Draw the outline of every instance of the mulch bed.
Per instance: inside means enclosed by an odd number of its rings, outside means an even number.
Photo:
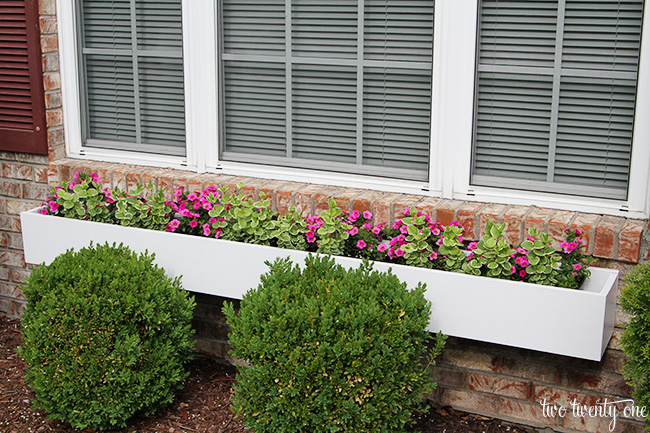
[[[190,376],[172,405],[153,416],[146,418],[135,418],[131,420],[127,429],[122,431],[130,433],[233,433],[248,432],[241,417],[235,417],[230,409],[231,386],[235,378],[235,370],[231,365],[212,359],[198,357],[189,364]],[[69,433],[78,431],[58,421],[47,420],[45,412],[32,408],[34,394],[24,381],[25,364],[15,350],[22,342],[20,321],[0,316],[0,431],[4,433]],[[530,433],[536,430],[493,419],[472,415],[447,408],[431,407],[428,413],[416,415],[413,430],[423,433]]]

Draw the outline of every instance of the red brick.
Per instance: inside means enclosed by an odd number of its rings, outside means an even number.
[[[277,211],[277,206],[276,202],[275,191],[280,188],[287,183],[284,181],[272,180],[259,187],[257,191],[257,197],[259,200],[261,192],[262,193],[266,194],[266,198],[271,200],[272,208]]]
[[[54,16],[45,16],[39,18],[40,28],[41,34],[57,34],[57,18]]]
[[[5,231],[9,231],[20,232],[21,230],[20,220],[19,216],[15,215],[0,215],[0,227]]]
[[[48,128],[47,134],[48,140],[48,145],[52,148],[59,146],[63,146],[65,142],[64,128]],[[63,152],[60,156],[53,159],[51,155],[50,156],[49,161],[57,160],[65,158],[65,148],[61,151]],[[53,151],[51,148],[51,152]]]
[[[48,127],[63,125],[63,112],[61,108],[55,108],[57,109],[47,110],[46,115],[46,122]]]
[[[61,89],[61,78],[59,72],[47,72],[43,74],[44,91],[48,92],[57,89]],[[52,126],[51,124],[47,126]]]
[[[393,217],[392,221],[398,220],[404,218],[405,214],[404,213],[408,209],[409,211],[414,208],[418,210],[418,204],[423,198],[422,196],[412,195],[408,195],[404,194],[394,201],[392,206],[393,208]]]
[[[22,316],[25,303],[24,301],[15,300],[3,298],[0,298],[0,312],[2,312],[6,315],[11,318],[18,318]]]
[[[26,279],[28,275],[29,277],[30,272],[29,270],[22,268],[10,268],[9,275],[10,273],[10,281],[11,281],[15,283],[22,284]]]
[[[444,200],[439,198],[431,197],[426,197],[419,202],[418,201],[417,207],[418,211],[427,215],[433,220],[436,221],[436,209]]]
[[[45,94],[45,101],[46,109],[51,110],[62,107],[62,96],[60,91],[52,91],[54,92],[49,92]]]
[[[213,174],[203,174],[199,177],[202,182],[202,188],[206,188],[210,186],[214,186],[217,187],[223,183],[227,179],[231,178],[231,176],[222,175],[218,174]]]
[[[344,188],[333,186],[329,186],[321,189],[313,195],[314,214],[320,214],[320,212],[324,210],[329,209],[329,198],[332,198],[337,195],[345,192]],[[349,211],[350,206],[350,202],[349,198],[346,200],[342,200],[336,204],[345,211]]]
[[[552,246],[557,249],[560,245],[561,242],[565,240],[565,232],[570,226],[571,222],[576,215],[576,213],[562,210],[556,210],[554,214],[548,222],[548,226],[547,231],[552,241]]]
[[[481,210],[487,205],[483,203],[473,202],[469,202],[461,206],[457,211],[457,217],[458,221],[464,228],[463,238],[466,240],[477,240],[480,236],[479,230],[480,224],[477,224]]]
[[[3,297],[24,300],[25,298],[23,293],[19,286],[19,284],[11,282],[0,282],[0,296]]]
[[[623,396],[629,396],[631,393],[631,388],[626,383],[622,375],[611,373],[575,370],[566,372],[566,382],[568,387],[582,390],[595,391],[601,393]]]
[[[267,183],[268,181],[267,179],[255,178],[248,178],[242,181],[244,184],[241,190],[241,192],[245,194],[245,199],[251,198],[255,201],[257,198],[257,189]]]
[[[505,396],[523,399],[528,399],[530,394],[531,387],[531,383],[527,381],[523,381],[495,375],[489,375],[478,373],[470,373],[468,376],[468,382],[470,390]]]
[[[29,183],[25,183],[23,186],[22,196],[26,199],[38,200],[43,201],[51,195],[51,189],[48,185],[42,184]]]
[[[276,209],[279,214],[286,214],[294,203],[294,199],[293,195],[296,190],[306,186],[308,184],[300,183],[295,183],[289,182],[277,188],[275,191]]]
[[[33,176],[33,166],[25,164],[15,163],[8,163],[2,162],[2,177],[7,178],[23,180],[32,180]]]
[[[620,421],[619,417],[614,424],[612,418],[595,416],[583,416],[585,417],[574,416],[573,410],[568,410],[566,416],[560,420],[562,428],[576,430],[583,432],[602,433],[607,432],[618,433],[622,433],[626,431],[626,425]]]
[[[444,226],[448,226],[451,222],[457,219],[456,213],[457,209],[461,207],[465,202],[453,200],[445,200],[441,203],[440,203],[436,209],[436,221]]]
[[[547,224],[553,216],[555,211],[553,209],[533,207],[531,211],[527,215],[525,219],[524,226],[524,231],[527,236],[530,228],[537,228],[538,233],[547,232]]]
[[[356,210],[362,213],[365,211],[371,211],[373,214],[373,221],[378,221],[374,213],[373,203],[378,199],[385,195],[387,193],[373,190],[361,190],[360,193],[353,197],[352,206],[352,210]]]
[[[21,212],[33,209],[40,205],[40,201],[29,201],[8,199],[6,202],[7,206],[7,214],[14,215],[19,215]]]
[[[600,365],[602,370],[617,373],[621,372],[624,364],[628,358],[626,355],[619,351],[611,350],[606,350]]]
[[[434,366],[431,371],[431,376],[439,386],[450,386],[458,388],[467,388],[467,379],[468,375],[466,370],[452,368],[441,366]]]
[[[503,221],[506,225],[504,235],[506,241],[513,245],[519,244],[523,239],[523,222],[528,213],[531,211],[531,208],[523,206],[511,206],[503,215]]]
[[[22,250],[23,248],[23,241],[22,234],[20,233],[7,232],[5,234],[7,238],[6,246],[9,248],[13,249]]]
[[[302,213],[303,216],[309,216],[315,214],[314,209],[314,202],[313,198],[314,194],[321,190],[327,188],[322,185],[310,184],[307,184],[299,189],[296,189],[293,195],[294,197],[294,202],[297,211]]]
[[[548,403],[569,408],[571,407],[571,402],[575,401],[577,404],[591,406],[595,405],[599,397],[595,395],[582,393],[572,389],[566,389],[542,385],[533,385],[531,400],[535,402],[539,403],[545,400]]]
[[[7,265],[5,266],[23,267],[25,266],[24,257],[22,251],[8,250],[0,250],[0,264]]]
[[[647,429],[645,427],[644,423],[638,422],[629,422],[625,420],[620,420],[620,419],[616,422],[618,423],[619,422],[624,425],[626,426],[626,433],[647,433]]]
[[[498,360],[494,355],[483,353],[454,349],[448,347],[443,351],[440,364],[445,364],[457,367],[476,370],[496,372],[498,369]]]
[[[48,180],[47,167],[34,167],[34,178],[35,182],[45,184],[47,184]]]
[[[60,67],[59,56],[58,52],[50,52],[42,55],[42,64],[43,72],[55,72],[60,71]],[[54,106],[61,106],[61,92],[56,91],[51,93],[46,94],[46,108],[51,108],[52,106],[47,104],[48,95],[57,95],[50,98],[54,101],[58,101],[58,105]]]
[[[595,233],[593,249],[593,255],[597,257],[606,258],[610,259],[614,258],[617,234],[622,226],[625,222],[624,218],[605,215],[600,220],[595,230]]]
[[[508,205],[498,204],[489,204],[481,209],[479,216],[479,229],[478,238],[481,239],[485,232],[485,227],[488,220],[494,223],[501,223],[503,215],[508,208]]]
[[[354,188],[343,188],[343,191],[339,192],[332,196],[338,206],[348,212],[353,210],[352,208],[353,202],[358,195],[364,191],[360,189]]]
[[[595,229],[600,221],[601,216],[594,214],[579,213],[574,220],[571,226],[572,229],[577,229],[581,232],[580,237],[584,242],[583,253],[588,254],[592,254],[593,248],[593,241]]]
[[[627,220],[620,231],[619,236],[618,252],[617,259],[621,261],[631,262],[635,263],[639,261],[641,240],[644,228],[644,222],[640,220]]]
[[[624,311],[620,305],[617,305],[615,316],[615,320],[614,325],[616,327],[620,327],[622,328],[624,323],[629,322],[629,321],[631,317],[628,313],[624,312]]]
[[[41,45],[41,49],[43,53],[46,53],[58,51],[58,39],[57,35],[42,35],[40,39]]]
[[[9,234],[6,232],[0,232],[0,247],[6,247],[8,246],[8,242]],[[2,279],[1,276],[0,279]]]
[[[0,280],[3,280],[8,281],[9,279],[9,274],[10,268],[6,266],[0,266]],[[6,233],[0,233],[0,236],[4,234],[6,235]]]
[[[18,182],[13,182],[5,180],[0,180],[0,196],[3,196],[17,198],[22,198],[22,184]]]
[[[54,0],[39,0],[39,15],[55,15],[56,13],[56,1]]]
[[[500,358],[498,365],[498,372],[505,375],[551,384],[560,384],[562,377],[562,370],[556,366],[542,363],[534,363],[527,359],[505,358]]]
[[[374,221],[375,224],[385,223],[390,224],[393,222],[393,212],[392,210],[393,206],[393,202],[399,199],[403,195],[395,193],[389,193],[385,194],[378,198],[376,198],[372,204]]]
[[[497,413],[498,401],[498,397],[470,391],[466,390],[460,390],[449,388],[440,388],[439,395],[439,401],[442,406],[450,406],[456,409],[461,409],[476,413],[492,415]]]
[[[233,176],[226,176],[222,181],[219,186],[226,188],[226,194],[235,194],[237,191],[237,187],[240,183],[244,183],[252,178],[240,176],[239,177]]]
[[[542,406],[538,403],[534,403],[517,400],[513,400],[508,398],[501,398],[500,400],[499,411],[500,417],[518,421],[521,423],[532,424],[538,424],[552,426],[558,426],[558,417],[544,417]]]

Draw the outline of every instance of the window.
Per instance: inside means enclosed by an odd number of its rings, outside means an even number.
[[[483,0],[480,4],[480,23],[477,61],[478,65],[472,180],[472,184],[512,188],[515,182],[518,188],[600,197],[625,199],[628,192],[635,114],[643,5],[643,0],[598,1],[570,0],[525,2],[500,0]]]
[[[38,21],[38,3],[24,0],[3,1],[0,17],[0,150],[41,154],[47,154],[47,137],[40,40]]]
[[[407,179],[427,180],[429,167],[433,20],[433,0],[361,0],[357,1],[285,0],[260,1],[240,0],[222,0],[222,40],[223,130],[222,159],[370,174]]]
[[[185,124],[182,46],[181,0],[84,0],[79,4],[81,56],[84,88],[82,89],[84,138],[86,146],[182,156],[186,154],[185,141]]]

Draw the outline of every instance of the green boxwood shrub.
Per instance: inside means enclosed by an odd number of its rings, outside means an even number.
[[[629,357],[624,366],[623,373],[629,384],[635,388],[634,395],[635,405],[650,410],[650,264],[635,267],[624,280],[625,286],[620,295],[620,302],[623,310],[631,316],[629,322],[624,325],[625,330],[621,339],[623,352]],[[646,427],[650,432],[650,418],[646,418]]]
[[[430,334],[425,329],[429,321],[430,304],[425,298],[423,284],[411,291],[392,274],[372,271],[372,266],[366,262],[357,269],[346,270],[329,258],[309,256],[303,269],[286,259],[278,259],[262,277],[260,286],[246,293],[237,314],[232,304],[226,304],[224,310],[230,329],[229,340],[232,355],[247,362],[248,366],[240,367],[233,400],[235,412],[244,415],[247,426],[258,433],[321,432],[403,432],[405,424],[411,420],[411,412],[421,404],[423,393],[432,390],[435,385],[428,374],[428,367],[422,363]],[[430,364],[442,348],[445,338],[440,336],[429,360]]]
[[[34,389],[37,399],[35,406],[46,410],[51,418],[68,422],[75,428],[102,428],[123,427],[128,419],[136,413],[148,415],[172,401],[174,394],[187,376],[185,365],[193,348],[191,321],[195,301],[182,289],[179,279],[170,280],[162,269],[153,264],[153,257],[145,254],[139,256],[123,246],[94,245],[76,252],[70,250],[56,258],[51,264],[34,270],[22,288],[28,302],[23,318],[24,345],[18,350],[27,363],[26,381]]]

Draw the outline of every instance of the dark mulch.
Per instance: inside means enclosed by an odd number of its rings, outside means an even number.
[[[228,433],[251,432],[244,427],[242,418],[234,416],[230,409],[231,386],[235,377],[235,370],[232,366],[208,358],[196,358],[190,364],[190,376],[172,405],[151,417],[132,419],[124,433],[183,433],[187,432],[212,433]],[[24,381],[25,363],[14,351],[22,342],[20,322],[0,315],[0,432],[7,433],[69,433],[78,431],[58,421],[48,420],[44,412],[33,408],[34,394]],[[530,429],[493,419],[472,415],[446,408],[431,407],[427,414],[417,415],[413,430],[425,433],[469,433],[473,432],[490,433],[530,433]]]

